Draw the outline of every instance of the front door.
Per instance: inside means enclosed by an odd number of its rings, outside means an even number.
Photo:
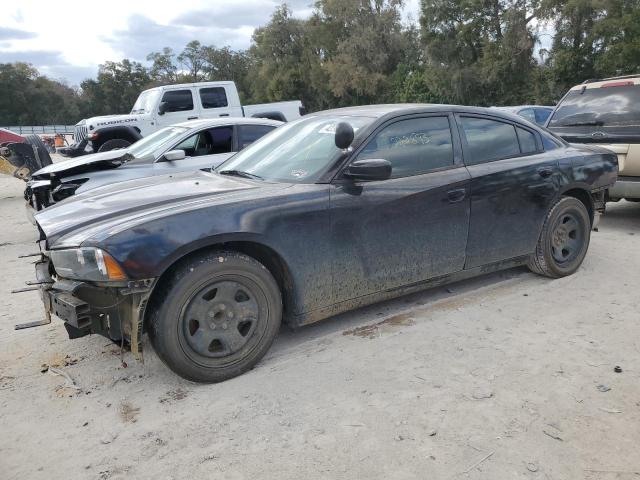
[[[443,115],[410,117],[383,125],[352,159],[383,158],[392,164],[391,179],[380,181],[356,182],[338,176],[331,188],[331,223],[334,296],[337,302],[402,286],[462,270],[464,265],[469,219],[468,172],[461,163],[459,137],[450,129],[454,117]]]
[[[191,88],[182,88],[163,91],[164,92],[159,105],[162,109],[162,114],[160,110],[157,113],[156,121],[158,126],[161,127],[172,125],[190,120],[197,119],[200,115],[198,106],[194,100],[193,91]]]
[[[460,115],[455,118],[459,122],[464,150],[464,157],[471,177],[471,216],[465,268],[472,268],[533,253],[542,224],[558,191],[558,160],[552,152],[544,152],[540,136],[533,130],[517,124],[479,115]]]

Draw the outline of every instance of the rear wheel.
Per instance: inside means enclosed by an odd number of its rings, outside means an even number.
[[[240,375],[253,367],[267,352],[280,327],[282,312],[281,294],[274,278],[264,266],[251,257],[235,252],[213,252],[189,259],[177,268],[171,277],[154,296],[149,315],[149,335],[155,350],[166,365],[179,375],[190,380],[200,382],[217,382]]]
[[[126,148],[132,144],[128,140],[120,139],[112,139],[106,141],[99,147],[98,152],[104,152],[113,150],[118,149]]]
[[[563,197],[553,206],[547,216],[535,251],[528,264],[529,268],[536,273],[553,278],[557,278],[573,274],[581,265],[588,249],[591,230],[591,222],[589,214],[584,204],[580,201],[572,197]]]

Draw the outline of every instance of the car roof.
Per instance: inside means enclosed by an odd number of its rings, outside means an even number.
[[[588,80],[571,88],[570,90],[591,89],[596,88],[620,86],[640,86],[640,75],[630,75],[628,76],[613,77],[596,80]]]
[[[517,106],[496,106],[490,107],[495,109],[513,112],[519,111],[519,110],[527,108],[536,108],[549,109],[553,110],[555,107],[551,106],[539,105],[521,105]]]
[[[276,127],[281,125],[285,122],[263,118],[243,117],[215,117],[217,118],[193,120],[179,123],[172,125],[173,126],[184,127],[192,129],[230,125],[259,125],[274,126]]]
[[[398,114],[427,113],[448,112],[471,113],[495,115],[509,116],[509,112],[505,111],[495,111],[499,109],[494,108],[441,104],[425,104],[412,103],[408,104],[388,104],[347,107],[317,112],[308,114],[308,116],[319,115],[333,115],[356,116],[379,118],[389,115]],[[518,116],[518,120],[523,120]]]

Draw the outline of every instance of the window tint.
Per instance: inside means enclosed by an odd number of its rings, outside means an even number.
[[[521,151],[524,154],[532,153],[536,152],[537,148],[536,144],[535,135],[531,132],[522,128],[517,127],[516,129]]]
[[[448,117],[427,117],[400,121],[390,125],[377,134],[358,155],[358,160],[377,158],[384,159],[392,163],[392,173],[391,178],[395,178],[421,174],[434,169],[453,165],[453,153],[452,140]]]
[[[223,87],[212,87],[208,88],[200,88],[200,97],[203,108],[219,108],[228,106],[228,103],[225,90]]]
[[[535,116],[534,109],[532,108],[527,108],[519,111],[518,113],[520,116],[533,123],[536,121]]]
[[[233,152],[232,141],[233,129],[230,127],[220,127],[213,129],[202,131],[189,137],[174,148],[184,150],[187,157],[193,157]]]
[[[188,111],[193,109],[193,100],[191,90],[172,90],[164,93],[162,100],[162,102],[166,102],[167,105],[166,112]]]
[[[636,85],[631,86],[617,86],[571,90],[560,103],[549,123],[548,127],[589,126],[637,126],[640,121],[640,86]]]
[[[242,125],[238,127],[238,140],[240,150],[244,148],[255,141],[263,136],[275,128],[274,126],[262,125]]]
[[[547,151],[559,148],[563,145],[558,141],[549,135],[547,134],[543,134],[542,136],[541,134],[542,140],[542,142],[544,150]]]
[[[471,117],[461,117],[461,124],[467,141],[470,158],[465,158],[465,164],[472,165],[508,157],[520,155],[519,143],[516,134],[515,129],[512,125],[502,122],[479,118]]]
[[[535,110],[535,116],[536,122],[540,125],[544,125],[544,124],[550,115],[552,111],[551,109],[537,108]]]

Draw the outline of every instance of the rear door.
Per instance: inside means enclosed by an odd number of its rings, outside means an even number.
[[[535,247],[543,221],[558,191],[559,179],[558,161],[554,152],[545,152],[539,134],[534,130],[519,124],[489,116],[470,114],[457,114],[456,119],[460,132],[464,153],[464,160],[471,177],[471,212],[465,269],[472,268],[532,253]]]
[[[231,107],[227,92],[224,86],[205,86],[197,88],[198,94],[198,101],[200,105],[202,118],[224,117],[235,116]]]
[[[383,158],[392,164],[392,175],[390,179],[379,181],[357,182],[339,177],[331,185],[331,225],[334,290],[336,302],[403,286],[463,269],[469,219],[468,174],[461,161],[461,151],[457,132],[451,130],[454,116],[445,114],[412,116],[393,120],[380,127],[350,161],[372,158]]]
[[[194,98],[194,88],[181,88],[179,89],[173,89],[164,91],[160,101],[160,105],[164,105],[164,114],[157,113],[157,125],[160,127],[171,125],[189,120],[196,119],[200,116],[199,107]]]

